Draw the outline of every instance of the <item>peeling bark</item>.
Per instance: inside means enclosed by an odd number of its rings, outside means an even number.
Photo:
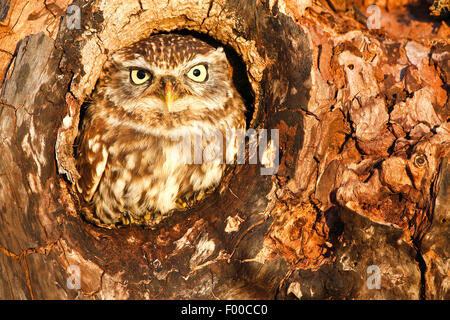
[[[240,1],[236,0],[160,1],[38,0],[24,2],[13,0],[0,4],[0,77],[1,81],[0,132],[0,299],[178,299],[182,298],[225,299],[449,299],[448,270],[448,155],[450,138],[449,115],[449,28],[446,21],[419,10],[407,1],[379,1],[381,30],[367,29],[365,11],[372,1]],[[250,127],[280,130],[280,165],[276,176],[262,176],[259,165],[238,165],[230,167],[218,190],[195,207],[175,214],[152,229],[135,226],[108,230],[85,223],[78,211],[78,199],[71,186],[80,177],[74,166],[73,145],[82,116],[79,110],[92,91],[109,53],[155,33],[179,31],[209,36],[237,54],[244,63],[242,73],[248,77],[247,97]],[[68,29],[66,10],[71,3],[81,8],[81,29]],[[380,269],[380,289],[373,289],[368,285],[370,265]],[[73,265],[80,270],[80,288],[71,288],[68,282]]]

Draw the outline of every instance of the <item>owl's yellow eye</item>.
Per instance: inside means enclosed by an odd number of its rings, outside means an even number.
[[[207,79],[208,75],[207,69],[205,65],[201,64],[199,64],[190,69],[191,70],[187,73],[187,77],[192,80],[198,82],[203,82]]]
[[[132,69],[130,73],[130,76],[133,83],[137,85],[140,85],[146,82],[150,79],[151,75],[148,71],[140,69]]]

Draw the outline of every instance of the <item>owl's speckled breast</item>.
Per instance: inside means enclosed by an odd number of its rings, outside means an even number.
[[[159,137],[147,137],[148,143],[153,148],[139,148],[143,145],[138,143],[134,144],[134,150],[127,150],[126,154],[115,151],[121,149],[113,146],[109,150],[110,160],[105,170],[104,176],[94,197],[94,202],[100,204],[97,216],[103,221],[109,223],[116,223],[122,220],[122,215],[131,215],[133,220],[140,220],[156,213],[163,215],[177,207],[177,200],[184,196],[200,190],[208,189],[215,186],[220,182],[225,166],[219,162],[198,164],[185,164],[180,157],[180,149],[178,143]]]

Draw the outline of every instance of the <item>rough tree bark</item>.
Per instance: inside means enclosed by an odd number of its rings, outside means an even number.
[[[426,2],[395,1],[219,0],[152,1],[98,0],[5,0],[0,3],[0,78],[2,84],[0,118],[0,299],[108,299],[170,299],[174,298],[289,299],[449,299],[449,204],[448,200],[449,102],[449,25],[440,17],[430,17]],[[70,186],[79,177],[73,164],[73,142],[78,130],[81,104],[91,94],[107,54],[151,34],[179,30],[207,35],[240,55],[250,86],[249,113],[251,128],[280,129],[280,166],[276,176],[262,176],[258,164],[232,167],[217,191],[191,210],[177,213],[152,230],[136,226],[107,230],[85,223],[77,211],[77,199]],[[381,29],[367,29],[366,8],[374,3],[380,8]],[[81,8],[81,29],[68,29],[67,7],[73,4]],[[79,266],[82,288],[74,289],[67,285],[69,266]],[[372,264],[380,269],[380,289],[373,289],[367,284]]]

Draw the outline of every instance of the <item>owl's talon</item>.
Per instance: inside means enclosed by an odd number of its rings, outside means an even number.
[[[189,195],[187,195],[183,196],[176,200],[177,206],[180,209],[185,209],[187,208],[192,210],[193,206],[205,198],[207,194],[211,193],[213,189],[208,189],[207,191],[203,190],[197,191]]]
[[[132,223],[132,219],[130,215],[128,214],[124,214],[126,215],[122,215],[121,219],[122,225],[127,226],[131,224]]]
[[[153,215],[153,213],[149,212],[147,212],[144,216],[144,220],[147,221],[151,220]]]
[[[189,209],[191,209],[191,205],[189,203],[189,199],[188,199],[185,197],[183,197],[184,203]],[[193,205],[193,200],[192,203]]]
[[[205,192],[204,190],[201,190],[198,194],[196,198],[196,201],[200,201],[205,198],[206,193]]]

